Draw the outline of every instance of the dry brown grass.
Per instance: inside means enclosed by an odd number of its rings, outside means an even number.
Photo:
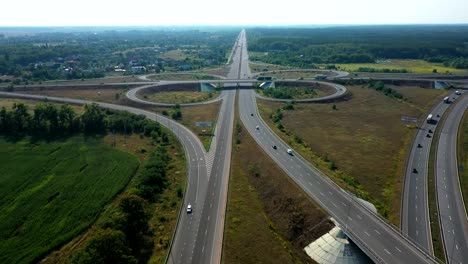
[[[362,187],[364,191],[368,193],[383,215],[387,217],[395,224],[399,224],[400,198],[407,152],[410,146],[415,130],[400,121],[401,116],[409,116],[423,118],[431,105],[442,98],[447,93],[443,91],[409,87],[399,87],[399,91],[410,100],[406,102],[396,100],[370,89],[355,86],[348,87],[352,95],[349,100],[336,103],[337,110],[332,110],[332,104],[295,104],[296,110],[292,111],[285,111],[282,123],[286,129],[290,131],[290,135],[280,132],[269,119],[270,112],[282,106],[282,104],[263,101],[258,101],[263,117],[278,133],[281,137],[292,144],[306,158],[326,171],[338,182],[343,173],[356,179]],[[335,161],[338,171],[331,171],[323,160]],[[303,139],[307,147],[294,143],[293,134]]]
[[[22,103],[26,105],[29,109],[31,113],[32,113],[36,105],[45,103],[44,101],[26,100],[22,99],[6,98],[1,98],[0,96],[0,108],[3,107],[8,108],[6,109],[11,109],[15,103]],[[84,111],[83,107],[74,105],[70,105],[76,113],[80,114]],[[56,105],[62,105],[59,103],[50,103]]]
[[[48,96],[62,97],[102,102],[115,103],[119,103],[125,96],[126,89],[120,89],[114,88],[116,89],[62,89],[58,90],[26,91],[20,93],[23,93]]]
[[[221,103],[220,101],[214,103],[203,105],[189,107],[185,107],[181,108],[182,114],[182,118],[181,123],[187,127],[195,133],[200,139],[204,145],[206,150],[208,151],[211,143],[211,141],[218,116]],[[213,127],[197,127],[195,122],[212,122]]]
[[[259,147],[243,126],[238,136],[241,142],[233,148],[224,239],[223,250],[223,263],[315,263],[302,251],[305,246],[328,231],[332,226],[326,215]],[[304,223],[299,236],[292,231],[293,222],[303,217]]]

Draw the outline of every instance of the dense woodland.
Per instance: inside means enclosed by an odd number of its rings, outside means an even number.
[[[145,67],[145,71],[152,72],[161,72],[167,70],[187,70],[210,66],[219,65],[226,62],[226,55],[230,50],[239,30],[222,30],[187,28],[165,28],[122,30],[111,29],[92,31],[88,28],[82,28],[77,31],[69,32],[54,31],[46,28],[41,31],[29,32],[25,35],[0,35],[0,75],[12,75],[24,82],[29,81],[41,81],[57,79],[78,79],[102,77],[107,73],[119,69],[125,70],[129,74],[133,73],[131,67]],[[167,59],[162,56],[165,52],[181,49],[184,53],[184,58]]]
[[[265,62],[300,67],[310,67],[315,64],[354,63],[372,63],[378,60],[393,59],[421,59],[429,62],[442,63],[447,66],[464,69],[468,69],[468,26],[432,25],[420,26],[358,26],[319,28],[253,28],[248,30],[249,46],[249,51],[267,53],[267,56],[251,56],[251,60],[261,60]]]

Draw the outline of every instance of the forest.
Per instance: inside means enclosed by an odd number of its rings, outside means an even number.
[[[313,28],[252,28],[247,31],[249,42],[249,51],[267,53],[269,56],[261,56],[262,61],[269,63],[310,68],[315,64],[352,63],[373,63],[378,60],[395,59],[419,59],[435,63],[442,63],[446,66],[462,69],[468,69],[468,25],[403,25],[401,26],[352,26]],[[251,60],[261,59],[256,55],[251,55]]]

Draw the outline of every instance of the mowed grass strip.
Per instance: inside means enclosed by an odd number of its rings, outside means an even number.
[[[459,176],[461,188],[466,210],[468,211],[468,111],[465,111],[462,122],[459,128],[458,135],[458,164],[460,168],[459,171]]]
[[[303,251],[304,247],[331,229],[332,225],[327,216],[260,148],[243,126],[239,125],[235,132],[230,176],[223,248],[223,257],[222,262],[228,264],[237,263],[241,264],[256,263],[315,263]]]
[[[0,200],[0,263],[29,263],[37,261],[47,253],[68,241],[90,226],[103,209],[105,205],[111,201],[115,195],[125,187],[134,174],[139,165],[138,159],[133,155],[113,149],[104,143],[101,138],[84,138],[79,135],[60,142],[41,142],[31,143],[26,140],[14,143],[6,141],[0,137],[0,192],[2,196]]]
[[[283,111],[283,118],[280,122],[288,131],[289,135],[280,131],[270,119],[270,115],[276,108],[281,108],[284,104],[263,101],[259,100],[259,105],[263,118],[285,141],[289,143],[307,159],[320,168],[342,185],[351,189],[350,182],[358,183],[362,188],[372,198],[372,202],[376,202],[381,214],[388,218],[395,225],[399,224],[400,201],[402,184],[404,179],[404,168],[408,150],[415,132],[412,126],[400,121],[401,116],[416,117],[420,119],[425,117],[426,111],[446,94],[446,91],[401,87],[400,91],[408,101],[403,101],[388,97],[372,89],[355,86],[348,87],[351,94],[349,100],[330,104],[296,104],[294,111]],[[304,144],[299,144],[294,138],[303,140]]]

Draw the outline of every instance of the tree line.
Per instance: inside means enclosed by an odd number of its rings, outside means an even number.
[[[141,115],[135,115],[127,112],[100,108],[97,104],[92,104],[84,105],[84,112],[80,115],[69,105],[62,105],[58,106],[50,103],[41,103],[37,105],[32,109],[22,103],[14,103],[10,110],[3,106],[0,110],[0,134],[4,135],[11,138],[20,138],[26,136],[51,139],[58,137],[68,136],[77,133],[84,133],[87,135],[92,135],[109,133],[123,133],[127,134],[136,133],[151,137],[165,143],[169,142],[168,134],[163,131],[159,123],[154,122]]]
[[[364,26],[320,28],[255,28],[248,30],[249,40],[249,50],[257,52],[267,52],[268,56],[251,56],[253,60],[257,59],[267,62],[276,64],[291,65],[299,67],[310,67],[314,64],[353,63],[372,63],[379,59],[421,59],[430,62],[442,63],[447,66],[464,69],[468,68],[468,26]]]

